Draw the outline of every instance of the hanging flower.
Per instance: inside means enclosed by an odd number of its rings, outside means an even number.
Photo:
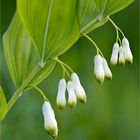
[[[72,73],[71,78],[72,81],[74,85],[74,89],[77,97],[81,102],[85,103],[86,101],[86,96],[85,91],[80,82],[78,75],[76,73]]]
[[[72,81],[69,81],[67,84],[68,98],[68,105],[73,108],[74,107],[75,107],[77,103],[77,99],[74,89],[74,85]]]
[[[133,56],[131,51],[130,48],[129,42],[127,38],[123,38],[122,43],[122,44],[124,51],[124,57],[126,62],[132,63],[133,61]]]
[[[104,80],[104,73],[103,64],[103,60],[101,56],[102,55],[97,54],[94,59],[94,71],[95,77],[100,84],[102,84]]]
[[[118,61],[118,57],[119,49],[119,44],[116,42],[113,46],[111,57],[110,62],[112,65],[116,65]]]
[[[63,109],[65,107],[66,103],[65,90],[66,92],[66,83],[65,79],[61,79],[59,82],[58,87],[57,100],[56,98],[57,106],[61,109]]]
[[[56,138],[58,134],[58,131],[57,122],[55,118],[55,115],[50,103],[46,101],[45,101],[42,107],[42,111],[44,116],[44,126],[46,130],[52,137]]]
[[[124,51],[122,46],[120,46],[119,51],[119,64],[124,65],[125,63]]]
[[[107,62],[105,58],[103,58],[103,64],[104,74],[107,79],[112,79],[112,74]]]

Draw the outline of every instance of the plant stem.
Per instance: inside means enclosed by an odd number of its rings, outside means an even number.
[[[70,68],[70,66],[69,66],[63,62],[58,59],[52,59],[59,63],[68,75],[70,77],[67,71],[65,68],[65,67],[68,68],[71,71],[71,73],[74,73],[74,71]],[[65,66],[65,67],[64,67]]]
[[[84,34],[81,34],[85,37],[93,44],[97,51],[97,55],[98,54],[100,53],[102,56],[103,57],[105,56],[103,54],[97,45],[88,35]]]
[[[123,32],[114,22],[109,16],[108,19],[117,30],[119,30],[123,37],[125,37],[124,33]]]
[[[40,95],[44,98],[44,101],[48,101],[49,102],[48,98],[47,98],[41,89],[36,86],[32,85],[29,86],[37,90]]]
[[[37,65],[26,79],[20,87],[19,87],[10,100],[7,105],[7,112],[5,113],[7,113],[17,100],[23,92],[24,90],[28,85],[31,81],[34,76],[40,71],[41,67],[38,65]]]
[[[116,42],[118,42],[119,38],[119,33],[117,28],[115,28],[116,30],[117,37],[116,38]]]

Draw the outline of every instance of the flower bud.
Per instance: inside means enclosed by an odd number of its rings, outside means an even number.
[[[103,60],[101,56],[101,54],[100,56],[99,54],[95,56],[94,61],[94,71],[95,77],[100,84],[102,84],[104,80],[104,73],[103,64]]]
[[[72,81],[69,81],[67,84],[68,98],[68,105],[73,108],[74,107],[76,106],[77,102],[77,98],[74,90],[74,86]]]
[[[58,87],[57,100],[56,98],[57,106],[61,109],[63,109],[65,107],[66,103],[65,90],[66,92],[66,83],[65,79],[61,79],[59,82]]]
[[[103,58],[103,66],[105,77],[108,79],[112,79],[112,74],[107,62],[105,58]]]
[[[131,63],[133,62],[133,57],[132,53],[130,49],[129,42],[127,38],[123,38],[122,43],[124,51],[124,57],[126,61],[126,62]]]
[[[85,91],[80,82],[78,75],[75,73],[74,72],[71,76],[71,79],[74,85],[74,88],[77,98],[83,103],[87,102],[86,101],[86,96]]]
[[[122,46],[120,46],[119,51],[119,64],[124,65],[125,64],[124,51]]]
[[[111,57],[110,62],[112,65],[116,65],[118,60],[119,46],[120,45],[116,42],[113,47],[112,52],[112,53]]]
[[[42,111],[44,116],[44,126],[47,132],[54,138],[56,138],[58,134],[58,130],[57,123],[55,117],[55,115],[50,103],[46,101],[45,101],[42,107]]]

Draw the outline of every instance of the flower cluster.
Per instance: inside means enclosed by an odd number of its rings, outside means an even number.
[[[77,99],[83,103],[87,102],[86,101],[86,94],[84,89],[81,84],[81,83],[77,74],[73,72],[73,70],[67,65],[63,62],[61,61],[57,58],[53,59],[62,66],[63,72],[63,77],[59,82],[58,86],[58,90],[56,99],[56,103],[59,108],[59,109],[63,109],[66,105],[66,103],[72,108],[76,106],[77,102]],[[128,39],[126,38],[120,28],[109,18],[108,18],[113,25],[116,29],[117,35],[116,42],[113,46],[110,62],[112,65],[116,65],[119,61],[119,64],[124,65],[126,61],[127,62],[132,63],[133,61],[133,56],[131,51],[130,48]],[[112,78],[112,73],[108,65],[107,61],[104,56],[102,52],[97,45],[89,36],[85,34],[80,34],[85,37],[92,43],[95,48],[97,52],[97,53],[94,58],[94,73],[95,77],[100,84],[102,84],[105,78],[109,79],[110,81]],[[38,90],[43,96],[45,100],[44,105],[43,103],[42,109],[44,117],[44,126],[48,133],[54,137],[54,138],[57,136],[58,132],[57,121],[56,121],[54,112],[50,104],[48,100],[40,90]],[[70,80],[67,82],[66,83],[65,76],[65,75],[66,73]],[[123,36],[122,42],[121,39],[119,37],[119,31]],[[66,99],[66,89],[68,94],[68,99]],[[67,70],[71,71],[71,76],[69,73]]]
[[[82,102],[85,103],[86,101],[86,96],[85,91],[82,86],[79,79],[78,75],[76,73],[72,73],[71,75],[71,79],[72,80],[68,81],[67,85],[65,79],[61,79],[59,82],[58,87],[57,99],[56,97],[57,106],[61,109],[63,109],[66,105],[66,97],[65,92],[66,94],[66,90],[67,88],[68,96],[68,105],[71,107],[75,107],[77,103],[77,99],[78,99]]]
[[[73,108],[74,107],[75,107],[77,103],[77,99],[78,99],[83,103],[87,102],[86,101],[86,96],[85,91],[82,86],[79,79],[78,75],[76,73],[72,73],[71,76],[71,80],[67,81],[69,82],[67,84],[64,78],[59,81],[58,87],[58,91],[57,95],[56,102],[59,108],[62,109],[66,106],[66,97],[65,93],[67,88],[68,96],[68,105]],[[58,130],[57,121],[56,121],[54,112],[49,101],[46,101],[47,100],[49,100],[45,97],[44,96],[45,101],[44,104],[43,103],[42,110],[44,118],[44,126],[46,130],[52,137],[56,138],[58,134]]]
[[[120,47],[119,44],[116,42],[113,47],[112,52],[112,53],[111,57],[110,62],[112,65],[116,65],[119,60],[119,64],[123,65],[126,63],[124,62],[132,63],[133,61],[133,56],[131,51],[130,48],[128,39],[124,37],[122,40]]]
[[[102,84],[104,80],[104,76],[105,77],[108,79],[112,79],[112,74],[107,62],[105,58],[104,58],[99,54],[97,54],[94,59],[94,70],[95,78],[96,78],[98,82]]]

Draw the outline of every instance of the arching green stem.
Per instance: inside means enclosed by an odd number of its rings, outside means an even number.
[[[97,50],[97,54],[99,54],[99,52],[102,56],[103,58],[104,56],[102,52],[97,45],[88,35],[84,34],[81,34],[88,39],[93,45],[96,49]]]
[[[37,90],[38,92],[36,93],[38,93],[43,97],[44,101],[48,101],[49,102],[48,98],[47,98],[41,89],[36,86],[32,85],[29,86]]]
[[[67,74],[69,78],[70,76],[67,70],[65,69],[68,68],[71,72],[72,73],[74,73],[74,71],[66,64],[58,59],[52,59],[54,60],[60,64]],[[65,67],[66,67],[66,68],[65,68]]]
[[[125,36],[123,32],[114,22],[110,17],[107,17],[108,19],[116,29],[116,30],[120,31],[120,32],[124,38]]]

